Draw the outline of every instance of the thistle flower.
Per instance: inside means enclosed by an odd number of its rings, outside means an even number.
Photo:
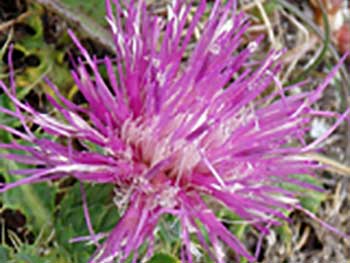
[[[62,96],[57,87],[48,81],[57,98],[46,95],[57,112],[55,116],[41,113],[16,98],[13,76],[10,90],[0,81],[0,86],[15,105],[15,112],[1,107],[2,112],[20,120],[24,128],[24,133],[4,125],[0,128],[21,138],[24,144],[14,141],[9,144],[1,144],[1,148],[19,150],[23,154],[6,154],[6,158],[41,167],[18,171],[25,178],[2,185],[2,192],[18,186],[71,176],[83,182],[114,184],[121,198],[116,198],[116,204],[126,210],[103,244],[98,244],[98,235],[92,230],[88,209],[84,209],[91,238],[99,247],[89,262],[123,262],[131,253],[136,262],[138,249],[143,244],[148,244],[150,256],[153,248],[158,219],[163,215],[170,214],[178,218],[181,225],[182,262],[193,262],[194,245],[191,237],[195,237],[215,262],[224,262],[223,243],[233,249],[237,255],[254,262],[254,258],[243,245],[221,222],[209,202],[215,202],[230,210],[264,234],[281,220],[288,220],[283,212],[299,206],[295,194],[280,187],[281,183],[286,182],[309,188],[314,187],[294,178],[296,174],[314,174],[320,165],[300,155],[316,150],[320,142],[328,136],[348,114],[339,115],[336,123],[325,135],[308,145],[303,141],[311,117],[316,114],[327,115],[331,114],[313,110],[311,106],[321,95],[337,68],[314,90],[285,97],[285,92],[300,85],[283,88],[276,77],[281,68],[278,62],[281,51],[272,51],[261,61],[253,61],[252,56],[260,40],[253,41],[241,51],[243,35],[249,25],[244,15],[237,13],[235,0],[222,4],[220,0],[215,1],[194,47],[190,47],[199,23],[207,9],[205,0],[201,0],[191,19],[187,19],[193,9],[191,4],[178,0],[169,5],[166,18],[155,16],[146,7],[144,1],[122,3],[114,0],[115,16],[111,3],[107,1],[107,19],[112,29],[117,55],[115,60],[105,57],[104,62],[110,79],[105,82],[98,70],[98,60],[90,56],[74,35],[69,33],[83,56],[72,75],[77,86],[87,101],[87,107],[76,105]],[[36,138],[27,125],[28,121],[39,125],[44,132],[58,139]],[[85,150],[75,149],[71,144],[73,139],[84,145]],[[265,96],[260,95],[274,84],[279,89]]]

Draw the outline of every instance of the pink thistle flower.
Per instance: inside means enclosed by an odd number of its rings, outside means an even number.
[[[137,250],[143,244],[148,244],[149,252],[146,256],[152,254],[157,222],[162,215],[170,214],[178,218],[181,224],[182,262],[193,262],[194,243],[189,236],[195,236],[215,262],[225,262],[221,247],[225,244],[233,249],[238,257],[242,256],[251,261],[255,259],[217,217],[207,202],[213,200],[237,214],[264,234],[268,233],[269,227],[279,224],[280,220],[288,220],[282,211],[301,208],[294,193],[279,187],[280,183],[287,182],[309,188],[314,187],[292,177],[296,174],[314,174],[320,165],[300,155],[317,150],[318,145],[349,115],[349,110],[342,115],[335,115],[338,120],[328,132],[307,146],[302,139],[307,131],[312,115],[321,114],[310,107],[318,99],[338,68],[338,65],[315,90],[285,97],[284,92],[300,85],[283,88],[275,77],[280,70],[278,59],[282,52],[271,51],[262,62],[252,61],[251,55],[259,44],[259,40],[251,42],[245,49],[238,51],[248,24],[243,14],[236,14],[236,0],[223,4],[216,0],[195,47],[188,46],[200,21],[206,10],[206,0],[201,0],[190,22],[188,16],[192,9],[191,5],[179,0],[168,7],[168,15],[166,19],[151,14],[143,1],[120,4],[115,0],[116,16],[107,0],[107,18],[112,30],[117,53],[116,62],[108,57],[104,59],[110,81],[106,84],[98,70],[98,61],[87,52],[74,35],[70,33],[84,58],[72,74],[76,84],[88,103],[88,107],[78,106],[64,98],[53,84],[49,82],[60,102],[48,95],[48,99],[59,114],[55,116],[41,113],[16,98],[13,76],[10,90],[0,81],[0,86],[15,105],[15,112],[1,107],[1,112],[19,119],[24,127],[24,133],[2,124],[0,128],[20,137],[25,143],[0,144],[1,148],[23,151],[23,154],[9,154],[2,157],[42,167],[18,171],[24,178],[15,182],[2,185],[2,192],[21,185],[46,181],[72,175],[80,181],[114,185],[123,194],[116,205],[126,208],[122,217],[103,243],[98,243],[99,235],[94,233],[85,201],[84,211],[91,238],[99,247],[90,262],[122,262],[133,253],[134,262],[138,259]],[[53,141],[35,136],[26,125],[28,121],[37,124],[48,134],[61,139]],[[260,95],[271,85],[279,86],[279,91],[264,97]],[[77,139],[87,149],[79,151],[72,146],[72,139]],[[203,236],[202,227],[206,230],[210,242]],[[290,143],[300,141],[299,145]]]

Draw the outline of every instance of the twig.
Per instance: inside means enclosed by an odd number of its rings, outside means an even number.
[[[302,155],[316,161],[320,163],[321,164],[325,165],[325,169],[331,172],[334,172],[341,175],[345,176],[350,177],[350,167],[335,160],[317,153],[308,153],[304,155]]]
[[[23,13],[17,17],[13,19],[8,21],[1,24],[0,25],[0,32],[1,32],[12,26],[17,23],[23,21],[23,20],[31,15],[31,13],[32,12],[28,11],[24,13]]]
[[[267,30],[268,36],[273,47],[274,48],[278,48],[277,45],[275,37],[273,30],[272,25],[264,8],[261,1],[255,0],[256,7],[257,7],[261,15],[263,21],[266,26]]]
[[[298,251],[303,248],[309,237],[311,232],[311,230],[309,226],[306,226],[305,230],[304,230],[302,235],[298,243],[295,245],[294,250],[294,251]]]
[[[7,38],[5,43],[3,45],[0,50],[0,60],[2,60],[9,46],[13,36],[13,28],[11,28],[7,34]],[[1,66],[1,62],[0,64]]]

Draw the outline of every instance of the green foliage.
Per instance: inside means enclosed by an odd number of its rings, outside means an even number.
[[[269,1],[265,1],[262,5],[263,8],[265,13],[269,16],[272,16],[278,6],[277,0],[271,0]],[[254,7],[251,11],[252,15],[253,15],[260,19],[260,20],[264,20],[263,19],[262,15],[258,7]]]
[[[268,15],[272,15],[275,10],[276,10],[277,6],[277,0],[269,0],[271,1],[266,1],[264,4],[264,6],[265,10]]]
[[[45,11],[42,7],[35,5],[30,5],[32,14],[22,22],[27,26],[35,33],[31,34],[22,33],[19,38],[15,33],[11,34],[14,39],[9,34],[9,41],[11,40],[15,40],[13,48],[23,53],[25,58],[31,56],[36,58],[40,64],[36,65],[27,65],[22,60],[21,70],[16,75],[16,82],[18,89],[17,91],[19,96],[23,98],[27,94],[34,88],[36,88],[36,93],[42,91],[46,86],[42,78],[47,77],[62,90],[68,90],[73,84],[68,65],[63,59],[68,47],[71,43],[67,33],[64,31],[57,40],[58,42],[53,45],[46,42],[44,37],[45,31],[50,30],[47,25],[45,26],[42,17]],[[0,61],[0,73],[2,78],[6,79],[7,77],[4,71],[5,67],[1,65],[2,61]],[[0,60],[5,54],[5,45],[0,51]],[[57,46],[61,46],[66,48],[57,48]]]
[[[63,253],[70,256],[72,262],[86,262],[93,253],[96,248],[83,242],[84,243],[70,243],[69,240],[74,237],[85,236],[89,235],[84,216],[80,187],[77,182],[73,187],[66,192],[56,214],[55,226],[57,242]],[[102,233],[110,231],[115,226],[119,219],[119,214],[112,200],[113,196],[113,185],[86,185],[86,189],[87,201],[93,227],[96,233]]]
[[[70,9],[85,13],[86,15],[94,20],[101,25],[106,26],[107,22],[105,18],[105,1],[95,0],[82,1],[70,0],[62,0],[63,3],[67,5]]]
[[[326,198],[326,194],[323,192],[321,192],[304,188],[294,184],[287,183],[283,183],[281,186],[286,189],[294,192],[298,193],[300,202],[302,206],[308,210],[313,213],[317,212],[321,204]],[[322,188],[322,185],[318,178],[309,175],[303,174],[299,174],[301,175],[295,175],[292,177],[302,182]]]
[[[158,236],[161,243],[161,247],[163,251],[164,251],[168,253],[174,252],[175,253],[178,251],[173,251],[178,249],[181,245],[179,241],[179,237],[181,232],[180,225],[179,221],[173,216],[171,215],[163,215],[159,221],[158,226],[159,227],[158,231]]]
[[[12,209],[21,211],[27,219],[28,227],[37,234],[45,229],[47,234],[52,226],[52,216],[54,208],[54,199],[56,192],[55,186],[49,186],[45,183],[40,184],[35,184],[27,185],[9,190],[2,194],[3,209]],[[13,161],[2,159],[0,161],[0,174],[4,176],[6,182],[12,182],[20,179],[24,177],[10,175],[7,170],[16,170],[29,168],[28,165],[22,165]],[[7,142],[12,140],[12,135],[6,134],[5,138],[3,137]],[[0,152],[5,154],[8,152],[2,149]]]
[[[4,193],[3,199],[4,207],[9,208],[15,210],[19,210],[26,216],[28,224],[37,235],[44,230],[49,233],[52,226],[52,214],[54,206],[55,187],[48,187],[47,184],[38,184],[36,185],[28,185],[16,188],[11,190]]]
[[[0,246],[0,262],[8,262],[9,260],[9,255],[10,251],[7,247],[3,246]]]
[[[180,261],[174,257],[168,254],[162,253],[158,253],[154,255],[147,263],[180,263]]]

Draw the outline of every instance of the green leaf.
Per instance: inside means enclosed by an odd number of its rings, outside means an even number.
[[[77,182],[65,195],[60,205],[56,218],[55,227],[57,236],[56,237],[61,249],[61,253],[70,255],[71,261],[79,263],[88,261],[88,260],[95,250],[95,246],[88,245],[84,242],[78,243],[70,243],[69,240],[76,237],[89,235],[85,220],[80,189],[80,186]],[[109,232],[117,223],[120,216],[113,202],[113,185],[98,184],[100,185],[86,185],[85,188],[87,199],[88,207],[93,228],[96,233]]]
[[[4,193],[4,206],[13,209],[19,209],[29,218],[30,222],[33,226],[37,233],[44,227],[50,227],[52,224],[51,214],[53,210],[55,192],[54,188],[50,187],[43,183],[44,184],[31,185],[27,185],[12,189]]]
[[[15,263],[53,263],[51,262],[60,263],[70,263],[70,259],[66,259],[61,255],[60,255],[58,250],[54,247],[46,247],[41,249],[46,251],[45,252],[45,256],[41,255],[39,246],[36,244],[31,245],[27,244],[24,244],[19,247],[19,251],[14,254],[6,261],[0,261],[0,262]]]
[[[15,254],[14,254],[12,262],[34,263],[48,263],[48,261],[46,260],[44,260],[37,255],[37,248],[32,247],[34,246],[27,245],[23,245],[20,247],[20,251],[19,251]]]
[[[28,225],[29,225],[31,230],[38,234],[44,230],[47,235],[51,232],[52,222],[52,216],[54,208],[54,199],[56,192],[56,188],[45,183],[37,183],[39,184],[25,185],[11,189],[5,192],[2,199],[4,208],[17,209],[21,211],[26,216]],[[6,182],[12,182],[23,177],[9,175],[7,171],[9,169],[15,170],[19,169],[28,168],[28,166],[18,164],[12,161],[0,159],[0,174],[4,175]]]
[[[316,213],[319,208],[321,204],[326,198],[326,193],[313,190],[305,188],[302,187],[294,184],[288,183],[282,183],[281,185],[284,189],[292,191],[300,194],[300,195],[299,199],[302,206],[308,210],[314,213]],[[304,174],[297,174],[299,175],[295,175],[292,177],[302,182],[308,183],[308,184],[320,187],[322,188],[322,183],[317,179],[319,178]]]
[[[245,222],[241,217],[225,207],[222,207],[219,211],[218,216],[216,217],[221,218],[226,222],[230,222],[229,224],[229,228],[232,233],[238,238],[242,241],[245,239],[246,233],[249,227],[249,223]]]
[[[0,246],[0,262],[8,262],[9,258],[9,256],[10,252],[8,248],[4,246]]]
[[[263,5],[267,14],[269,15],[274,14],[272,13],[276,10],[277,6],[277,0],[272,0],[268,1]]]
[[[107,26],[107,22],[105,18],[105,1],[95,0],[78,1],[74,0],[62,0],[62,2],[72,9],[74,10],[78,10],[94,20],[101,25],[106,26]]]
[[[147,263],[180,263],[180,260],[179,260],[171,255],[163,253],[158,253],[154,255]]]
[[[278,7],[277,0],[269,0],[271,1],[267,1],[263,4],[263,8],[267,15],[270,16],[274,13],[277,7]],[[261,20],[263,20],[262,15],[257,6],[251,10],[251,12],[252,14],[257,17]]]
[[[171,215],[163,215],[160,219],[158,223],[158,235],[163,251],[168,252],[170,252],[175,248],[179,247],[179,238],[178,238],[181,234],[181,227],[179,222],[180,221],[175,219],[177,218]]]

